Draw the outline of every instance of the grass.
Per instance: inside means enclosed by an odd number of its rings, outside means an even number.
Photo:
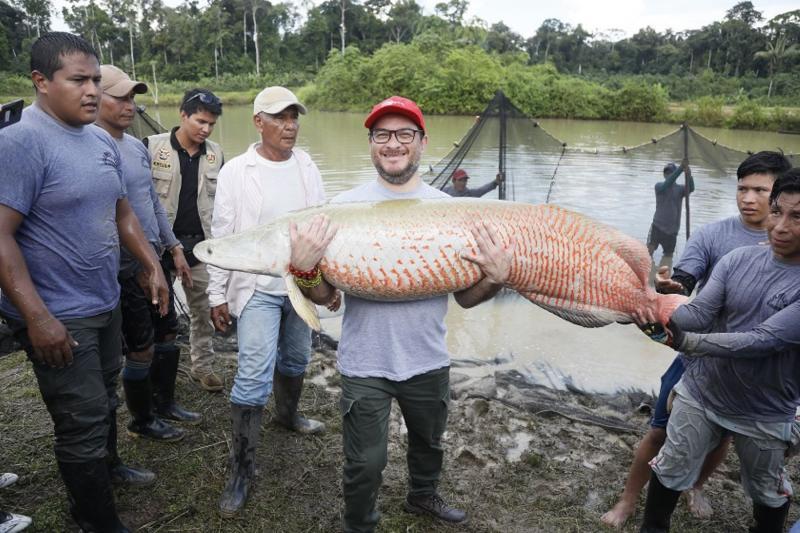
[[[469,525],[450,526],[401,511],[407,487],[404,436],[399,412],[393,411],[390,423],[390,456],[379,498],[382,517],[378,532],[580,532],[605,530],[597,518],[613,504],[622,486],[637,434],[619,434],[559,417],[538,417],[491,400],[453,399],[446,442],[447,455],[441,490],[451,502],[470,511]],[[119,408],[120,454],[128,464],[148,467],[159,475],[155,485],[144,489],[116,488],[119,513],[134,532],[340,532],[342,507],[341,476],[342,461],[341,426],[336,385],[333,379],[323,386],[307,382],[301,405],[303,412],[326,422],[329,430],[321,436],[303,437],[270,424],[270,407],[265,414],[257,458],[259,473],[244,512],[236,519],[224,520],[217,514],[217,502],[224,483],[230,438],[228,393],[209,394],[194,386],[182,371],[178,383],[178,397],[184,406],[203,412],[204,420],[199,426],[187,427],[187,437],[179,443],[163,444],[130,438],[123,429],[129,418],[125,407]],[[39,396],[32,370],[21,352],[0,358],[0,382],[4,384],[0,402],[2,470],[18,472],[21,481],[0,493],[0,508],[33,516],[32,532],[77,531],[68,516],[65,494],[52,454],[52,424]],[[738,468],[734,454],[707,485],[716,516],[710,520],[696,520],[679,503],[672,530],[690,533],[746,530],[750,520],[748,503],[738,483]],[[516,427],[535,436],[519,462],[508,462],[505,454]],[[233,354],[218,352],[217,366],[229,391],[235,369]],[[317,352],[309,368],[310,377],[334,366],[333,353]],[[643,502],[624,531],[637,531]],[[647,419],[631,410],[630,419],[644,428]],[[789,466],[796,480],[800,472],[796,461]],[[798,505],[793,504],[791,518],[798,519]],[[564,402],[578,402],[563,392]]]

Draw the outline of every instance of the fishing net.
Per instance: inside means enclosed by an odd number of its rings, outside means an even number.
[[[168,131],[153,118],[147,114],[143,106],[137,106],[133,122],[126,132],[140,140],[145,137],[161,133]]]
[[[696,189],[684,209],[679,247],[685,240],[685,227],[696,228],[735,212],[736,167],[751,153],[724,146],[704,136],[689,126],[683,125],[658,138],[644,139],[638,145],[595,149],[572,147],[552,135],[536,120],[526,116],[499,91],[464,136],[442,160],[429,168],[425,180],[439,188],[447,186],[454,171],[460,167],[470,174],[470,187],[476,187],[492,180],[498,172],[505,172],[505,182],[485,196],[531,203],[552,203],[586,214],[645,241],[655,206],[654,184],[663,179],[662,170],[666,162],[687,159]],[[798,154],[787,154],[794,166]],[[685,177],[681,176],[677,182],[683,184]]]

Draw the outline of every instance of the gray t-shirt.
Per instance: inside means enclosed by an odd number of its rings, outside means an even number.
[[[50,312],[59,320],[89,317],[112,310],[118,303],[119,238],[116,223],[116,202],[125,196],[125,188],[121,176],[120,156],[117,145],[109,134],[97,126],[70,127],[58,121],[34,104],[24,110],[20,123],[0,131],[0,152],[4,161],[0,167],[0,202],[25,216],[15,235],[35,288]],[[9,300],[4,297],[0,303],[0,312],[18,319],[22,318]]]
[[[727,255],[716,265],[704,290],[691,302],[678,308],[671,319],[686,332],[703,332],[716,321],[724,325],[723,333],[687,333],[681,348],[688,354],[697,356],[682,378],[693,397],[713,412],[734,419],[756,419],[766,422],[789,422],[794,418],[800,401],[800,282],[800,266],[784,263],[775,257],[770,247],[761,245],[740,248]]]
[[[341,338],[338,348],[338,368],[341,374],[351,377],[380,377],[395,381],[404,381],[418,375],[437,369],[449,366],[450,360],[445,341],[446,331],[444,320],[447,311],[448,297],[442,296],[421,300],[394,302],[374,301],[346,295]],[[332,199],[333,203],[406,199],[432,199],[447,198],[447,195],[423,182],[416,190],[406,193],[399,193],[389,190],[376,180],[338,195]]]
[[[675,270],[680,270],[694,277],[697,282],[696,288],[698,292],[703,288],[717,262],[732,250],[745,246],[755,245],[767,241],[767,232],[763,230],[756,230],[748,228],[741,220],[741,216],[738,215],[705,225],[695,232],[687,242],[686,247],[678,262],[674,266]]]
[[[685,186],[674,183],[668,187],[659,187],[663,184],[659,183],[655,185],[656,208],[652,224],[667,235],[677,235],[680,229],[681,213],[683,199],[685,195]]]
[[[167,217],[165,209],[159,200],[154,188],[151,170],[149,152],[142,142],[128,134],[124,134],[122,139],[115,139],[121,155],[122,173],[129,201],[138,219],[144,234],[160,257],[165,247],[171,247],[179,243],[172,230]],[[120,277],[129,277],[135,274],[139,268],[138,261],[123,248],[121,252],[120,271]]]

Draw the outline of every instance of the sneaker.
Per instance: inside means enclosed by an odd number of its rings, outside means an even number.
[[[223,384],[220,378],[212,371],[198,371],[192,370],[190,374],[194,381],[198,382],[201,388],[209,392],[220,392],[223,388]]]
[[[419,515],[430,515],[441,520],[453,523],[461,523],[467,520],[467,514],[463,511],[450,506],[446,503],[438,493],[417,496],[408,495],[404,505],[405,510],[411,513]]]
[[[17,474],[11,473],[4,473],[0,475],[0,488],[4,488],[12,485],[17,482],[18,478]]]
[[[27,516],[0,511],[0,533],[15,533],[24,530],[31,524],[32,520],[31,518]]]

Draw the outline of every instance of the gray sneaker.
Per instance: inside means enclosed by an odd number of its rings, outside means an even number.
[[[441,520],[452,523],[461,523],[467,521],[467,514],[462,510],[449,506],[438,493],[434,493],[418,496],[408,495],[404,504],[405,510],[411,513],[419,515],[430,515]]]
[[[32,521],[31,518],[26,516],[0,511],[0,533],[16,533],[25,529],[30,525]]]

